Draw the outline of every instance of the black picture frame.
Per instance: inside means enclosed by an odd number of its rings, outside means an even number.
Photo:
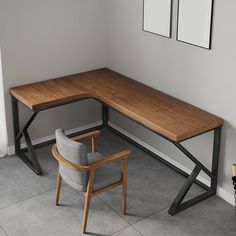
[[[145,22],[144,16],[145,18],[145,1],[147,0],[143,0],[143,4],[142,19],[142,31],[156,35],[167,38],[171,38],[172,36],[172,21],[173,5],[173,0],[169,0],[170,2],[170,19],[169,34],[168,36],[164,35],[154,32],[150,31],[145,29],[144,22],[145,24],[144,20]]]
[[[214,0],[208,0],[211,1],[211,10],[209,30],[209,43],[208,47],[205,47],[197,44],[182,40],[180,40],[178,36],[179,36],[179,23],[180,19],[179,21],[180,15],[180,1],[182,0],[178,0],[177,13],[177,25],[176,36],[176,40],[183,43],[197,47],[208,50],[211,50],[212,48],[212,40],[213,18],[214,4]]]

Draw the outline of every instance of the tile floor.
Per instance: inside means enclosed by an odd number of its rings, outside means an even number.
[[[185,179],[177,173],[152,158],[140,150],[108,131],[104,131],[98,141],[98,150],[106,155],[128,148],[132,150],[132,155],[128,163],[128,216],[121,215],[121,191],[120,187],[94,197],[92,201],[87,230],[89,235],[140,236],[185,236],[189,235],[220,236],[236,236],[236,221],[234,207],[217,197],[213,197],[172,217],[168,215],[167,210]],[[44,172],[44,176],[37,176],[21,161],[15,156],[0,159],[0,236],[38,236],[66,236],[81,235],[81,226],[84,202],[84,197],[82,193],[76,191],[64,184],[62,188],[60,206],[54,206],[55,184],[57,168],[57,163],[53,158],[50,152],[50,146],[46,146],[36,150]],[[200,187],[194,185],[188,197],[193,196],[203,191]]]

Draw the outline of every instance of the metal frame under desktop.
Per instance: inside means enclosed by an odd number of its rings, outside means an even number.
[[[174,200],[168,211],[171,216],[183,210],[192,206],[197,203],[206,199],[216,194],[219,157],[221,130],[221,126],[214,129],[213,152],[212,163],[212,167],[211,171],[209,170],[198,160],[180,143],[186,140],[180,142],[176,142],[164,136],[163,135],[148,128],[150,130],[156,134],[162,137],[174,145],[187,157],[194,163],[195,163],[195,167],[190,175],[181,170],[154,153],[112,127],[108,125],[109,117],[109,109],[115,109],[99,100],[102,105],[102,119],[103,123],[101,125],[72,134],[70,137],[88,132],[99,129],[107,128],[113,132],[144,151],[153,157],[157,160],[163,163],[176,171],[187,178],[187,179]],[[11,96],[12,100],[12,106],[13,122],[14,134],[15,154],[27,164],[36,174],[40,175],[42,174],[42,170],[40,165],[36,154],[35,149],[36,148],[55,142],[55,139],[35,145],[32,144],[28,131],[27,131],[30,126],[40,111],[47,110],[52,108],[58,106],[64,105],[68,103],[77,102],[78,100],[50,107],[36,111],[34,111],[29,119],[25,124],[22,129],[20,129],[19,120],[18,104],[18,100],[13,96]],[[206,190],[207,191],[187,201],[183,202],[186,195],[194,182]],[[210,188],[196,179],[201,170],[204,172],[211,178],[211,182]],[[21,145],[20,145],[22,137],[24,137],[27,148],[21,148]],[[28,149],[29,153],[29,157],[26,156],[25,153]],[[190,138],[192,138],[201,135],[202,133]],[[137,123],[139,122],[133,120]],[[213,131],[210,130],[206,132]]]

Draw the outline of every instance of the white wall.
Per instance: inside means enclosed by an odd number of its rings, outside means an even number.
[[[9,145],[13,144],[13,138],[10,97],[7,90],[11,87],[19,85],[52,78],[64,75],[100,68],[106,66],[106,41],[107,37],[106,18],[106,0],[23,0],[19,1],[15,0],[0,0],[0,43],[2,50],[3,74],[5,91],[7,123],[8,123]],[[41,113],[30,130],[33,139],[46,136],[52,134],[57,127],[62,127],[69,129],[85,124],[96,121],[101,118],[97,102],[86,101],[79,104],[73,104]],[[22,123],[31,114],[21,107]]]
[[[173,12],[173,39],[168,39],[148,33],[142,31],[142,0],[108,0],[109,43],[108,58],[109,67],[114,70],[181,99],[206,110],[225,119],[225,124],[223,130],[220,160],[219,177],[219,190],[229,197],[229,201],[233,202],[233,192],[231,180],[231,164],[236,161],[236,95],[235,91],[236,85],[236,32],[234,25],[236,21],[236,2],[232,0],[223,1],[215,0],[212,42],[212,50],[210,51],[178,42],[175,40],[176,30],[176,20],[177,0],[173,0],[174,5]],[[190,162],[186,161],[186,158],[173,147],[162,139],[157,137],[150,132],[138,126],[121,116],[113,115],[112,120],[121,127],[165,153],[188,168],[192,166]],[[185,142],[186,147],[198,156],[204,164],[210,168],[211,156],[212,133],[197,138],[194,140]]]

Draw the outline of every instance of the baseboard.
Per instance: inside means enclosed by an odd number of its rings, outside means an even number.
[[[102,124],[102,120],[95,122],[72,129],[66,131],[64,132],[68,135],[71,134],[84,130],[98,126]],[[55,139],[55,135],[52,135],[44,137],[38,139],[32,140],[32,144],[34,145],[38,145],[37,144],[49,141],[53,139]],[[15,150],[14,145],[8,147],[8,155],[13,155],[15,154]],[[21,148],[25,148],[27,144],[23,143],[21,144]]]
[[[224,190],[222,187],[218,186],[217,189],[217,196],[218,196],[227,202],[234,206],[235,204],[234,194],[232,194]]]
[[[183,165],[181,163],[177,162],[162,152],[141,140],[136,137],[128,132],[124,130],[118,126],[111,122],[109,122],[109,125],[120,132],[133,140],[146,148],[162,158],[168,162],[172,164],[180,169],[185,172],[189,174],[193,171]],[[218,186],[217,189],[217,196],[218,196],[226,201],[231,204],[234,205],[234,196],[231,194],[225,191],[222,187]],[[197,179],[201,182],[208,186],[210,186],[210,181],[206,179],[201,176],[198,176]]]

